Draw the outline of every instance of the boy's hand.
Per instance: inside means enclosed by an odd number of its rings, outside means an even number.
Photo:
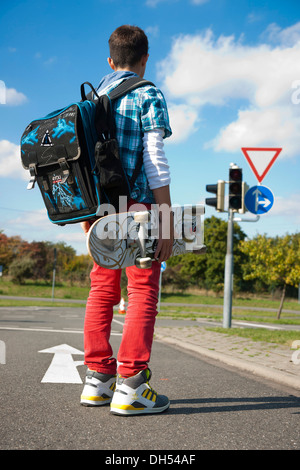
[[[160,262],[165,261],[171,256],[172,252],[173,245],[174,239],[174,215],[171,209],[171,202],[169,186],[165,186],[153,190],[155,200],[160,212],[159,238],[157,248],[155,254],[155,258]]]
[[[80,223],[81,227],[83,230],[86,236],[88,232],[91,225],[89,221],[85,221]]]
[[[154,257],[160,262],[165,261],[171,256],[173,247],[174,237],[174,213],[170,210],[167,214],[163,212],[161,216],[160,224],[159,229],[159,236],[158,243]]]

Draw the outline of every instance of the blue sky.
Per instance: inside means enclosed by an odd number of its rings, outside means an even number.
[[[78,253],[86,253],[85,240],[79,225],[57,227],[48,220],[38,188],[31,191],[26,190],[28,175],[21,167],[19,144],[22,133],[29,122],[80,99],[80,83],[89,81],[96,85],[110,70],[107,63],[109,36],[114,29],[122,24],[136,24],[146,31],[150,44],[150,56],[145,77],[154,82],[163,91],[168,104],[173,136],[165,142],[165,150],[170,164],[172,180],[171,191],[173,204],[192,204],[202,202],[211,195],[206,193],[205,186],[227,178],[230,162],[235,163],[243,168],[244,180],[252,187],[258,183],[242,151],[241,147],[279,147],[283,150],[261,184],[271,189],[275,197],[273,208],[257,222],[241,222],[241,227],[250,238],[261,232],[273,236],[299,231],[300,223],[299,152],[300,142],[300,3],[296,0],[252,0],[117,0],[63,1],[12,0],[1,5],[0,33],[0,227],[7,236],[18,235],[29,241],[35,240],[64,241],[74,247]],[[226,220],[228,214],[219,214],[207,206],[206,217],[216,215]],[[255,216],[248,212],[242,218],[253,220]]]

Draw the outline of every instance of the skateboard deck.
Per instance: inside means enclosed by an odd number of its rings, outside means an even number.
[[[115,214],[107,215],[99,219],[91,226],[87,235],[87,248],[90,255],[97,264],[108,269],[117,269],[124,268],[135,265],[140,268],[150,268],[153,260],[158,241],[159,225],[159,212],[155,210],[123,212]],[[207,251],[203,241],[203,234],[201,217],[204,213],[204,206],[200,205],[194,206],[185,206],[171,207],[174,214],[174,241],[173,245],[172,256],[193,252],[203,254]]]

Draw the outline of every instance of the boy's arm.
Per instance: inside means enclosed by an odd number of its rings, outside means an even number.
[[[161,262],[165,261],[169,258],[172,252],[174,236],[174,227],[173,214],[171,211],[171,201],[169,185],[170,181],[170,175],[168,163],[165,156],[163,139],[164,133],[164,129],[154,129],[144,133],[143,142],[143,159],[145,172],[148,180],[149,186],[153,193],[156,205],[159,206],[159,211],[160,221],[158,245],[154,256]]]

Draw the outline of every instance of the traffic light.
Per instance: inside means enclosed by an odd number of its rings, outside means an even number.
[[[229,186],[228,207],[234,211],[239,211],[242,207],[242,169],[234,165],[229,170]]]
[[[222,212],[224,211],[224,201],[225,185],[225,181],[221,180],[219,180],[217,184],[212,184],[206,185],[206,191],[216,194],[216,197],[211,198],[207,198],[206,197],[205,202],[207,205],[215,207],[217,211]]]
[[[243,214],[248,211],[247,210],[245,203],[245,196],[248,190],[249,190],[249,186],[246,182],[242,182],[242,205],[238,212],[242,214]]]

